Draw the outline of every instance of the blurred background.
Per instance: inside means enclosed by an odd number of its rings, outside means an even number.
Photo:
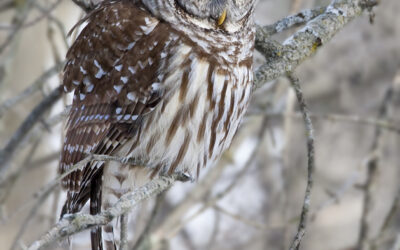
[[[315,132],[316,168],[308,229],[300,249],[341,249],[400,249],[400,14],[400,0],[384,0],[374,9],[375,16],[372,25],[368,13],[353,21],[296,70],[314,123]],[[255,92],[247,115],[230,149],[215,167],[203,170],[199,180],[194,183],[178,183],[162,195],[141,205],[130,216],[135,220],[130,226],[134,232],[129,236],[132,247],[140,236],[162,248],[195,250],[200,249],[288,249],[297,229],[307,178],[307,158],[305,130],[294,93],[286,79],[282,78],[266,84]],[[41,100],[60,84],[61,74],[60,65],[76,34],[65,35],[84,14],[71,0],[0,0],[0,148],[4,147],[21,123]],[[67,95],[56,104],[24,139],[11,161],[8,179],[0,185],[0,249],[23,249],[48,230],[58,219],[64,195],[59,187],[44,199],[38,200],[36,193],[45,185],[56,177],[64,120],[60,114],[71,101]],[[266,25],[305,9],[329,5],[329,0],[259,0],[256,16],[257,24]],[[88,231],[74,237],[74,249],[88,249]],[[281,42],[297,29],[293,29],[272,38]],[[258,66],[264,61],[261,55],[255,55],[255,62]],[[149,234],[142,234],[144,228],[149,228]],[[62,249],[65,245],[61,244],[53,247]]]

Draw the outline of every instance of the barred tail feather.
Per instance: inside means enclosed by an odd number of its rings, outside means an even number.
[[[116,244],[117,244],[116,239],[114,235],[115,235],[114,229],[116,229],[119,227],[116,227],[116,221],[118,220],[114,220],[102,228],[104,229],[103,230],[104,242],[105,250],[115,250],[117,249]]]
[[[94,215],[99,213],[101,212],[102,186],[102,179],[103,171],[102,169],[96,173],[93,177],[91,182],[90,197],[90,214]],[[100,226],[93,228],[91,231],[91,240],[92,250],[103,250],[102,238],[102,234],[101,227]]]

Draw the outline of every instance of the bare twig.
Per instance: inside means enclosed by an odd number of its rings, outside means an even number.
[[[269,37],[277,33],[280,33],[288,29],[302,25],[311,20],[315,18],[325,12],[326,8],[324,7],[316,7],[318,8],[308,10],[304,10],[294,15],[289,16],[282,19],[270,25],[262,26],[264,27],[258,26],[257,29],[257,35],[259,36],[257,40],[262,40],[262,37]]]
[[[300,108],[301,113],[302,111],[306,130],[307,142],[307,149],[308,163],[307,172],[308,170],[307,179],[307,183],[305,195],[299,223],[298,230],[294,239],[290,247],[290,250],[294,250],[299,248],[302,239],[306,231],[306,225],[310,206],[312,186],[313,186],[313,175],[315,167],[314,146],[314,132],[313,127],[307,106],[306,105],[299,82],[298,78],[294,77],[292,74],[288,74],[288,77],[296,93],[297,98]]]
[[[370,151],[371,156],[367,163],[367,177],[363,187],[364,192],[363,195],[362,211],[361,218],[361,223],[359,231],[359,235],[357,245],[357,249],[363,249],[367,243],[367,241],[369,230],[368,218],[371,211],[372,206],[373,188],[373,184],[376,177],[378,165],[379,165],[379,157],[377,152],[379,151],[379,142],[382,135],[382,130],[378,125],[375,129],[374,135]],[[378,119],[381,119],[387,116],[388,112],[389,105],[392,99],[394,90],[394,84],[392,84],[387,90],[382,100],[378,113]]]
[[[143,186],[133,191],[122,196],[115,205],[97,215],[81,214],[73,214],[64,216],[62,220],[45,235],[41,237],[41,239],[35,242],[28,248],[29,250],[44,249],[48,248],[51,244],[68,236],[99,225],[105,225],[110,222],[115,218],[127,213],[133,208],[141,202],[163,191],[172,185],[176,181],[183,177],[179,175],[165,176],[161,176],[158,178],[154,179]]]

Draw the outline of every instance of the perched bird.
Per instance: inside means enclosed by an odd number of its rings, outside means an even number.
[[[79,212],[90,199],[90,213],[95,214],[111,206],[125,193],[146,183],[159,174],[171,174],[177,171],[198,176],[200,169],[213,164],[230,144],[249,103],[253,77],[252,69],[255,31],[253,16],[255,0],[106,0],[85,17],[80,23],[87,23],[67,53],[64,72],[63,87],[66,92],[74,91],[72,106],[66,128],[66,134],[62,150],[59,170],[61,174],[89,154],[101,154],[140,159],[144,162],[144,166],[134,166],[113,162],[92,162],[68,175],[61,183],[68,190],[67,199],[60,215]],[[92,249],[114,249],[116,245],[113,238],[113,225],[108,225],[91,231]]]

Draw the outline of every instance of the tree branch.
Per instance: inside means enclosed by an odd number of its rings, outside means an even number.
[[[280,33],[288,29],[304,24],[309,21],[322,14],[326,11],[326,7],[317,7],[317,8],[309,10],[304,10],[294,15],[289,16],[282,19],[278,21],[273,24],[264,26],[263,27],[259,26],[257,26],[257,33],[258,39],[256,40],[263,40],[263,37],[269,37],[275,34]]]
[[[105,225],[117,217],[127,213],[133,208],[141,202],[160,193],[172,185],[176,181],[186,177],[179,174],[175,174],[171,176],[162,176],[149,182],[148,183],[132,192],[126,194],[121,197],[115,205],[97,215],[81,214],[74,214],[66,215],[45,235],[31,245],[28,249],[29,250],[47,249],[53,243],[66,237],[90,228],[100,225]]]
[[[289,72],[293,72],[298,65],[306,59],[313,55],[319,47],[325,44],[347,24],[355,18],[361,15],[365,9],[368,9],[377,4],[377,2],[372,0],[343,0],[333,0],[330,5],[326,8],[325,12],[312,20],[303,28],[284,41],[282,47],[276,46],[272,49],[267,46],[272,44],[268,36],[268,32],[258,32],[256,36],[256,49],[263,53],[266,58],[267,62],[258,68],[255,72],[254,88],[257,89],[266,82],[277,78]]]
[[[315,163],[314,136],[314,131],[308,108],[307,108],[301,88],[299,84],[299,80],[291,74],[288,74],[288,77],[295,91],[300,108],[301,113],[302,112],[306,130],[307,142],[307,155],[308,159],[307,176],[307,182],[305,195],[302,208],[300,220],[297,233],[290,247],[291,250],[299,249],[301,241],[306,231],[306,225],[310,207],[311,197],[311,193],[313,185],[313,175],[315,167]]]

